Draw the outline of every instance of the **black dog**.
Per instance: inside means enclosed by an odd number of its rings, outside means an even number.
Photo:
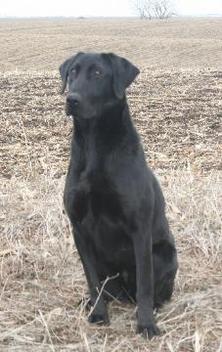
[[[109,322],[106,304],[106,297],[114,297],[120,300],[124,300],[130,297],[137,301],[138,309],[138,326],[137,331],[151,337],[160,333],[154,321],[153,309],[160,306],[171,297],[177,268],[177,259],[175,245],[165,215],[164,199],[159,185],[151,170],[147,167],[142,146],[129,114],[125,91],[139,73],[138,69],[127,60],[113,54],[79,53],[64,62],[59,68],[63,82],[63,93],[68,82],[68,92],[66,104],[66,113],[74,117],[74,131],[71,150],[71,158],[65,187],[64,198],[65,207],[72,224],[75,243],[82,261],[90,292],[92,307],[89,322]]]

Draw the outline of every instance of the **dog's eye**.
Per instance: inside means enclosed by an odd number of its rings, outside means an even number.
[[[102,72],[101,71],[97,69],[97,71],[96,69],[94,73],[97,78],[100,78],[102,76]]]
[[[76,68],[72,68],[71,71],[72,74],[76,74],[77,71]]]

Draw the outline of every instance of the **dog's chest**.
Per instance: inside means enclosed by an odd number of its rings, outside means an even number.
[[[93,218],[96,222],[102,217],[108,217],[110,221],[116,221],[123,216],[121,200],[121,196],[119,195],[111,181],[105,176],[97,171],[95,171],[90,173],[81,175],[75,189],[72,206],[74,214],[75,219],[80,223],[88,218]]]

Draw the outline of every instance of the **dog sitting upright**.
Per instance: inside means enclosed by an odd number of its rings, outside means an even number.
[[[126,88],[131,84],[139,73],[139,69],[127,60],[111,53],[80,53],[66,60],[59,68],[63,84],[62,92],[68,84],[68,94],[66,100],[66,114],[73,116],[74,126],[71,150],[71,156],[64,193],[64,202],[67,213],[72,224],[75,243],[81,259],[90,291],[91,312],[89,322],[108,323],[107,298],[114,298],[125,300],[130,297],[138,303],[138,322],[137,331],[151,338],[160,332],[154,321],[153,309],[160,306],[171,297],[177,268],[177,258],[174,240],[169,228],[165,213],[164,199],[158,182],[146,163],[142,145],[130,116],[125,93]]]

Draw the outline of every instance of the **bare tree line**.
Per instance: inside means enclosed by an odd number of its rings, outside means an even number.
[[[174,14],[172,11],[172,4],[170,0],[133,0],[134,9],[141,19],[154,19],[152,18],[165,19],[170,17]]]

